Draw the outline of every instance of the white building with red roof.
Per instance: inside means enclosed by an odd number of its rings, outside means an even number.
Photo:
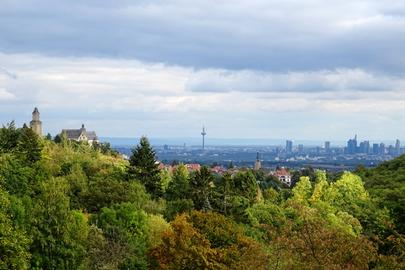
[[[289,171],[286,168],[282,167],[280,168],[279,168],[274,172],[274,176],[276,176],[279,180],[281,182],[289,186],[291,186],[291,175]]]

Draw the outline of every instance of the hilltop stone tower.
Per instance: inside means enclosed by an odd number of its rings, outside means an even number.
[[[30,127],[37,135],[42,136],[42,122],[40,120],[40,114],[37,108],[36,106],[32,114],[32,121],[30,123]]]

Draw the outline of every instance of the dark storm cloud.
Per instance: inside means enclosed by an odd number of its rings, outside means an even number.
[[[0,51],[8,53],[36,53],[63,56],[83,56],[133,58],[145,61],[204,68],[268,70],[281,72],[343,68],[360,68],[402,74],[405,70],[405,21],[404,16],[405,4],[398,1],[278,1],[188,1],[180,0],[158,1],[55,1],[46,0],[35,1],[3,0],[0,4]]]

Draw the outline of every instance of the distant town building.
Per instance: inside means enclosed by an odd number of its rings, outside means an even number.
[[[385,145],[384,143],[380,143],[379,150],[379,154],[381,155],[385,155],[386,154],[386,150]]]
[[[355,135],[354,139],[352,139],[348,140],[347,145],[347,154],[353,154],[357,153],[357,135]]]
[[[370,145],[369,141],[365,141],[360,143],[358,152],[361,153],[368,154],[370,151]]]
[[[254,166],[254,170],[260,170],[261,168],[261,164],[259,152],[257,152],[256,160]]]
[[[373,155],[378,155],[379,153],[379,144],[378,143],[374,143],[373,146],[373,150],[372,151]]]
[[[288,154],[292,153],[293,147],[293,142],[291,140],[287,140],[286,143],[286,153],[288,153]]]
[[[274,172],[274,176],[276,176],[279,180],[281,182],[287,185],[287,186],[291,186],[291,175],[286,168],[282,167],[281,167]]]
[[[302,154],[304,151],[304,145],[303,144],[299,144],[298,147],[298,153]]]
[[[176,167],[169,165],[167,165],[161,162],[158,162],[159,164],[158,168],[161,170],[166,170],[171,173],[175,170]]]
[[[397,154],[395,147],[391,145],[389,145],[388,150],[388,154],[392,156],[396,156],[396,152]]]
[[[329,153],[330,151],[330,145],[331,145],[330,141],[325,141],[324,145],[324,149],[326,153]]]
[[[196,163],[192,163],[194,164],[185,164],[185,165],[189,172],[195,171],[199,171],[201,169],[201,165]]]
[[[395,145],[396,155],[399,155],[397,156],[401,155],[401,152],[400,143],[399,139],[397,139]]]
[[[211,168],[211,172],[215,173],[216,174],[222,175],[228,170],[222,166],[215,166]]]
[[[67,139],[75,141],[80,141],[78,142],[84,141],[89,143],[90,144],[94,143],[92,142],[97,142],[99,141],[95,131],[87,131],[83,123],[82,126],[80,129],[63,129],[61,133],[65,135]]]
[[[37,135],[42,136],[42,122],[40,120],[40,114],[37,108],[36,106],[32,114],[32,121],[30,123],[30,127]]]

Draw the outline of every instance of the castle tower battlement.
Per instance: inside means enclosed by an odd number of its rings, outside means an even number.
[[[32,121],[30,123],[30,127],[37,135],[42,136],[42,122],[40,120],[40,114],[37,108],[36,106],[32,114]]]

